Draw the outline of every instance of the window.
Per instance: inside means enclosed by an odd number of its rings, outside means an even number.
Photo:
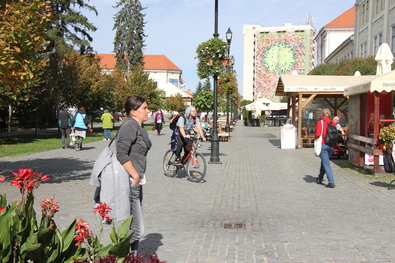
[[[385,10],[384,9],[385,0],[381,0],[381,10]]]
[[[377,50],[378,46],[377,47],[378,43],[378,39],[377,36],[374,36],[373,43],[373,49],[374,47],[373,53],[376,54],[376,53],[378,49]]]
[[[380,33],[378,39],[378,45],[379,47],[382,43],[382,33]]]
[[[364,57],[367,57],[367,42],[365,42],[364,45]]]
[[[391,31],[391,50],[394,55],[395,53],[395,26],[392,26]]]
[[[365,4],[363,4],[362,9],[362,19],[361,20],[362,24],[364,24],[365,10]]]
[[[369,20],[369,0],[367,0],[366,3],[366,22],[370,21]]]
[[[360,53],[361,51],[360,55],[362,58],[364,53],[363,50],[363,44],[361,44],[360,49]]]
[[[379,0],[376,0],[375,7],[375,13],[378,14],[379,12]]]

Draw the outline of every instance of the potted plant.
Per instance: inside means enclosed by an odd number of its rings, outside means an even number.
[[[384,148],[383,146],[384,151],[388,151],[392,149],[392,143],[395,139],[395,125],[389,125],[389,126],[381,128],[380,131],[379,135],[379,139],[383,142],[384,146]]]
[[[222,40],[218,38],[212,38],[207,41],[202,43],[198,46],[196,52],[198,61],[197,70],[198,78],[205,79],[215,74],[220,75],[224,70],[225,66],[222,64],[223,60],[230,59],[227,57],[228,51],[228,47],[227,43]]]

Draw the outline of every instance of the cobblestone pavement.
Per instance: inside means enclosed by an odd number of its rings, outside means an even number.
[[[244,127],[239,121],[229,142],[220,142],[220,164],[209,164],[205,181],[200,183],[189,182],[182,174],[172,179],[163,175],[162,162],[171,131],[165,127],[162,137],[153,132],[149,132],[153,147],[149,153],[149,161],[147,173],[148,182],[144,187],[144,203],[145,235],[141,242],[140,254],[157,253],[160,259],[172,263],[196,262],[200,263],[249,262],[391,262],[395,261],[394,190],[386,190],[391,179],[364,176],[346,167],[346,161],[333,160],[332,164],[337,188],[329,189],[315,183],[320,159],[313,156],[313,149],[288,150],[280,149],[279,128]],[[88,184],[93,162],[108,142],[100,141],[84,145],[83,150],[60,149],[22,157],[0,159],[0,174],[11,178],[10,172],[24,166],[52,176],[52,180],[44,183],[35,191],[36,211],[40,211],[39,204],[44,197],[48,198],[55,194],[61,210],[54,216],[58,227],[64,229],[76,218],[83,218],[91,224],[94,231],[98,228],[97,220],[92,212],[92,199],[94,188]],[[0,193],[7,192],[9,200],[19,200],[17,189],[6,184],[0,184]],[[211,143],[205,142],[199,151],[209,160]],[[102,240],[103,244],[109,241],[106,228]]]

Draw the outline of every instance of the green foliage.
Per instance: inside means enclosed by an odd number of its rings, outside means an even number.
[[[97,28],[91,24],[85,16],[83,16],[81,12],[75,9],[77,7],[87,9],[93,12],[97,15],[97,10],[92,6],[88,4],[83,0],[53,0],[55,1],[50,1],[53,12],[54,19],[51,25],[51,29],[48,33],[48,37],[49,43],[46,50],[51,53],[51,59],[59,59],[56,61],[61,61],[64,57],[64,52],[68,53],[68,46],[70,45],[79,49],[80,53],[86,53],[87,48],[92,40],[92,38],[89,34],[89,30],[95,32]]]
[[[163,107],[163,103],[165,96],[165,91],[157,89],[155,84],[153,80],[149,78],[149,73],[145,71],[142,66],[138,66],[132,71],[131,71],[127,82],[129,90],[128,96],[132,94],[137,95],[144,97],[147,101],[148,107],[153,110],[156,110]],[[121,101],[124,102],[126,98]]]
[[[380,141],[381,139],[385,145],[391,144],[395,138],[395,125],[391,125],[384,127],[380,129],[379,137]]]
[[[116,53],[117,61],[117,66],[121,67],[125,71],[135,70],[133,68],[143,66],[143,48],[145,47],[144,40],[146,36],[144,33],[144,28],[145,24],[144,19],[145,15],[141,13],[145,8],[142,7],[139,0],[120,0],[116,3],[115,8],[121,8],[114,17],[115,23],[113,28],[116,32],[114,42],[114,52]]]
[[[180,94],[178,94],[175,96],[167,97],[165,100],[164,106],[163,108],[169,111],[184,112],[186,108],[185,102],[183,98]]]
[[[245,106],[252,103],[254,102],[251,100],[244,100],[241,102],[241,106]]]
[[[114,255],[121,259],[130,253],[130,240],[133,234],[128,234],[132,220],[132,216],[128,217],[116,231],[114,225],[110,234],[112,243],[105,246],[100,243],[98,237],[89,232],[89,225],[81,219],[77,221],[75,220],[62,232],[58,229],[53,218],[59,207],[53,200],[55,196],[50,199],[44,199],[42,205],[41,221],[37,222],[36,213],[34,209],[34,204],[33,187],[29,190],[30,181],[36,182],[38,187],[41,180],[48,180],[48,176],[34,173],[34,177],[26,173],[27,169],[19,169],[18,174],[14,173],[15,177],[11,184],[21,188],[22,200],[20,203],[17,202],[7,205],[6,195],[0,195],[0,226],[0,254],[1,262],[44,262],[48,263],[67,262],[74,262],[74,259],[85,259],[89,258],[89,260],[83,262],[92,262],[100,256]],[[85,231],[77,231],[83,227]],[[83,237],[81,241],[77,237]]]
[[[0,88],[0,95],[4,100],[15,101],[19,98],[23,100],[29,100],[41,91],[33,88],[41,82],[39,78],[46,63],[46,58],[40,57],[39,52],[43,50],[46,44],[45,39],[51,17],[50,6],[39,0],[31,1],[17,1],[11,4],[7,4],[4,10],[0,10]]]
[[[265,111],[262,111],[260,117],[260,122],[265,122],[266,120],[266,116]]]
[[[238,89],[238,85],[236,75],[233,71],[225,71],[225,72],[221,74],[218,78],[218,92],[219,94],[223,94],[225,98],[229,97],[230,101],[233,102],[237,100],[238,100],[239,96]]]
[[[372,56],[365,58],[357,58],[350,60],[344,60],[337,64],[322,64],[312,70],[308,75],[333,75],[350,76],[354,75],[357,70],[363,75],[375,75],[376,73],[377,63]]]
[[[222,40],[218,38],[212,38],[207,41],[202,43],[198,46],[196,51],[197,55],[198,62],[197,67],[197,73],[200,79],[205,79],[214,75],[219,75],[224,72],[224,68],[222,65],[222,59],[226,58],[226,54],[228,54],[228,47],[227,43]]]
[[[213,110],[213,105],[214,99],[213,92],[209,91],[201,91],[194,99],[193,104],[199,113],[200,112],[208,112]]]

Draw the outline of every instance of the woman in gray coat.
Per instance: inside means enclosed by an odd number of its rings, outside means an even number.
[[[132,95],[128,97],[124,105],[128,119],[120,128],[117,137],[117,158],[130,176],[131,188],[129,200],[130,200],[130,206],[131,214],[133,214],[133,220],[131,225],[129,234],[134,233],[130,242],[133,253],[137,255],[139,240],[142,236],[144,232],[144,228],[142,210],[142,202],[143,198],[142,185],[146,183],[145,176],[148,150],[151,148],[151,142],[146,131],[141,125],[147,120],[149,111],[147,104],[144,98]]]

